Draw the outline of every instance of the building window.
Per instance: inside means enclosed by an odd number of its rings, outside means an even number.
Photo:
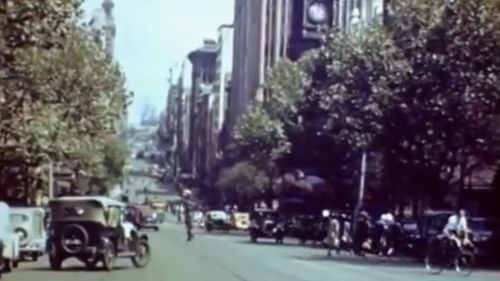
[[[380,23],[383,21],[384,11],[384,0],[370,0],[373,1],[371,9],[372,11],[373,19]]]
[[[360,29],[362,24],[362,17],[361,10],[362,12],[361,5],[361,0],[353,0],[355,1],[351,1],[350,20],[349,18],[350,27],[350,31],[353,32],[359,32]]]
[[[338,27],[341,31],[342,30],[345,28],[346,24],[346,10],[345,8],[346,0],[339,0],[338,3]]]

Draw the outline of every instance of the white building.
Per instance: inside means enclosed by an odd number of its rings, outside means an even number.
[[[221,25],[218,30],[218,49],[216,62],[217,76],[214,89],[215,93],[213,101],[213,107],[215,127],[218,131],[222,130],[226,112],[228,100],[228,89],[230,85],[233,65],[233,35],[234,29],[232,25]]]
[[[114,6],[114,2],[111,0],[103,0],[101,7],[93,11],[92,17],[89,24],[93,33],[94,38],[97,43],[102,46],[108,57],[112,59],[114,54],[114,48],[116,33],[116,28],[115,21],[113,13]]]

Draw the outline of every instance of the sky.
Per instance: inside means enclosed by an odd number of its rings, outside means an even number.
[[[234,0],[115,0],[114,14],[117,28],[115,47],[115,59],[122,67],[127,78],[127,89],[135,94],[132,105],[129,109],[129,123],[136,126],[140,120],[141,110],[148,105],[154,106],[158,112],[162,111],[166,104],[166,95],[169,87],[168,82],[169,68],[179,68],[188,53],[202,45],[203,39],[211,38],[216,39],[218,25],[232,23],[233,19]],[[90,18],[93,11],[101,5],[102,0],[85,0],[83,6],[86,19]]]

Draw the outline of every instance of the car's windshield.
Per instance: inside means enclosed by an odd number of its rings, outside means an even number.
[[[0,272],[12,270],[6,281],[70,280],[143,281],[233,281],[237,280],[292,281],[354,280],[359,281],[409,281],[452,280],[466,275],[470,281],[500,281],[500,232],[497,221],[500,215],[500,0],[0,0],[0,242],[11,242],[4,252],[10,256]],[[26,228],[40,225],[41,216],[14,216],[8,221],[8,210],[38,210],[49,207],[52,216],[43,220],[48,232],[39,242]],[[467,222],[451,214],[465,214]]]
[[[29,217],[27,215],[23,214],[10,214],[10,223],[15,225],[17,224],[21,224],[25,222],[29,221]]]

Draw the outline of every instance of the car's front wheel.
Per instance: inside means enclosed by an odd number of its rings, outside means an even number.
[[[138,246],[136,250],[137,252],[135,257],[132,257],[132,262],[135,267],[139,268],[143,268],[147,266],[148,265],[151,258],[150,247],[148,241],[144,239],[141,239]]]
[[[112,271],[114,266],[115,260],[115,250],[113,244],[109,241],[108,240],[105,244],[105,247],[103,253],[102,260],[103,266],[106,271]]]

